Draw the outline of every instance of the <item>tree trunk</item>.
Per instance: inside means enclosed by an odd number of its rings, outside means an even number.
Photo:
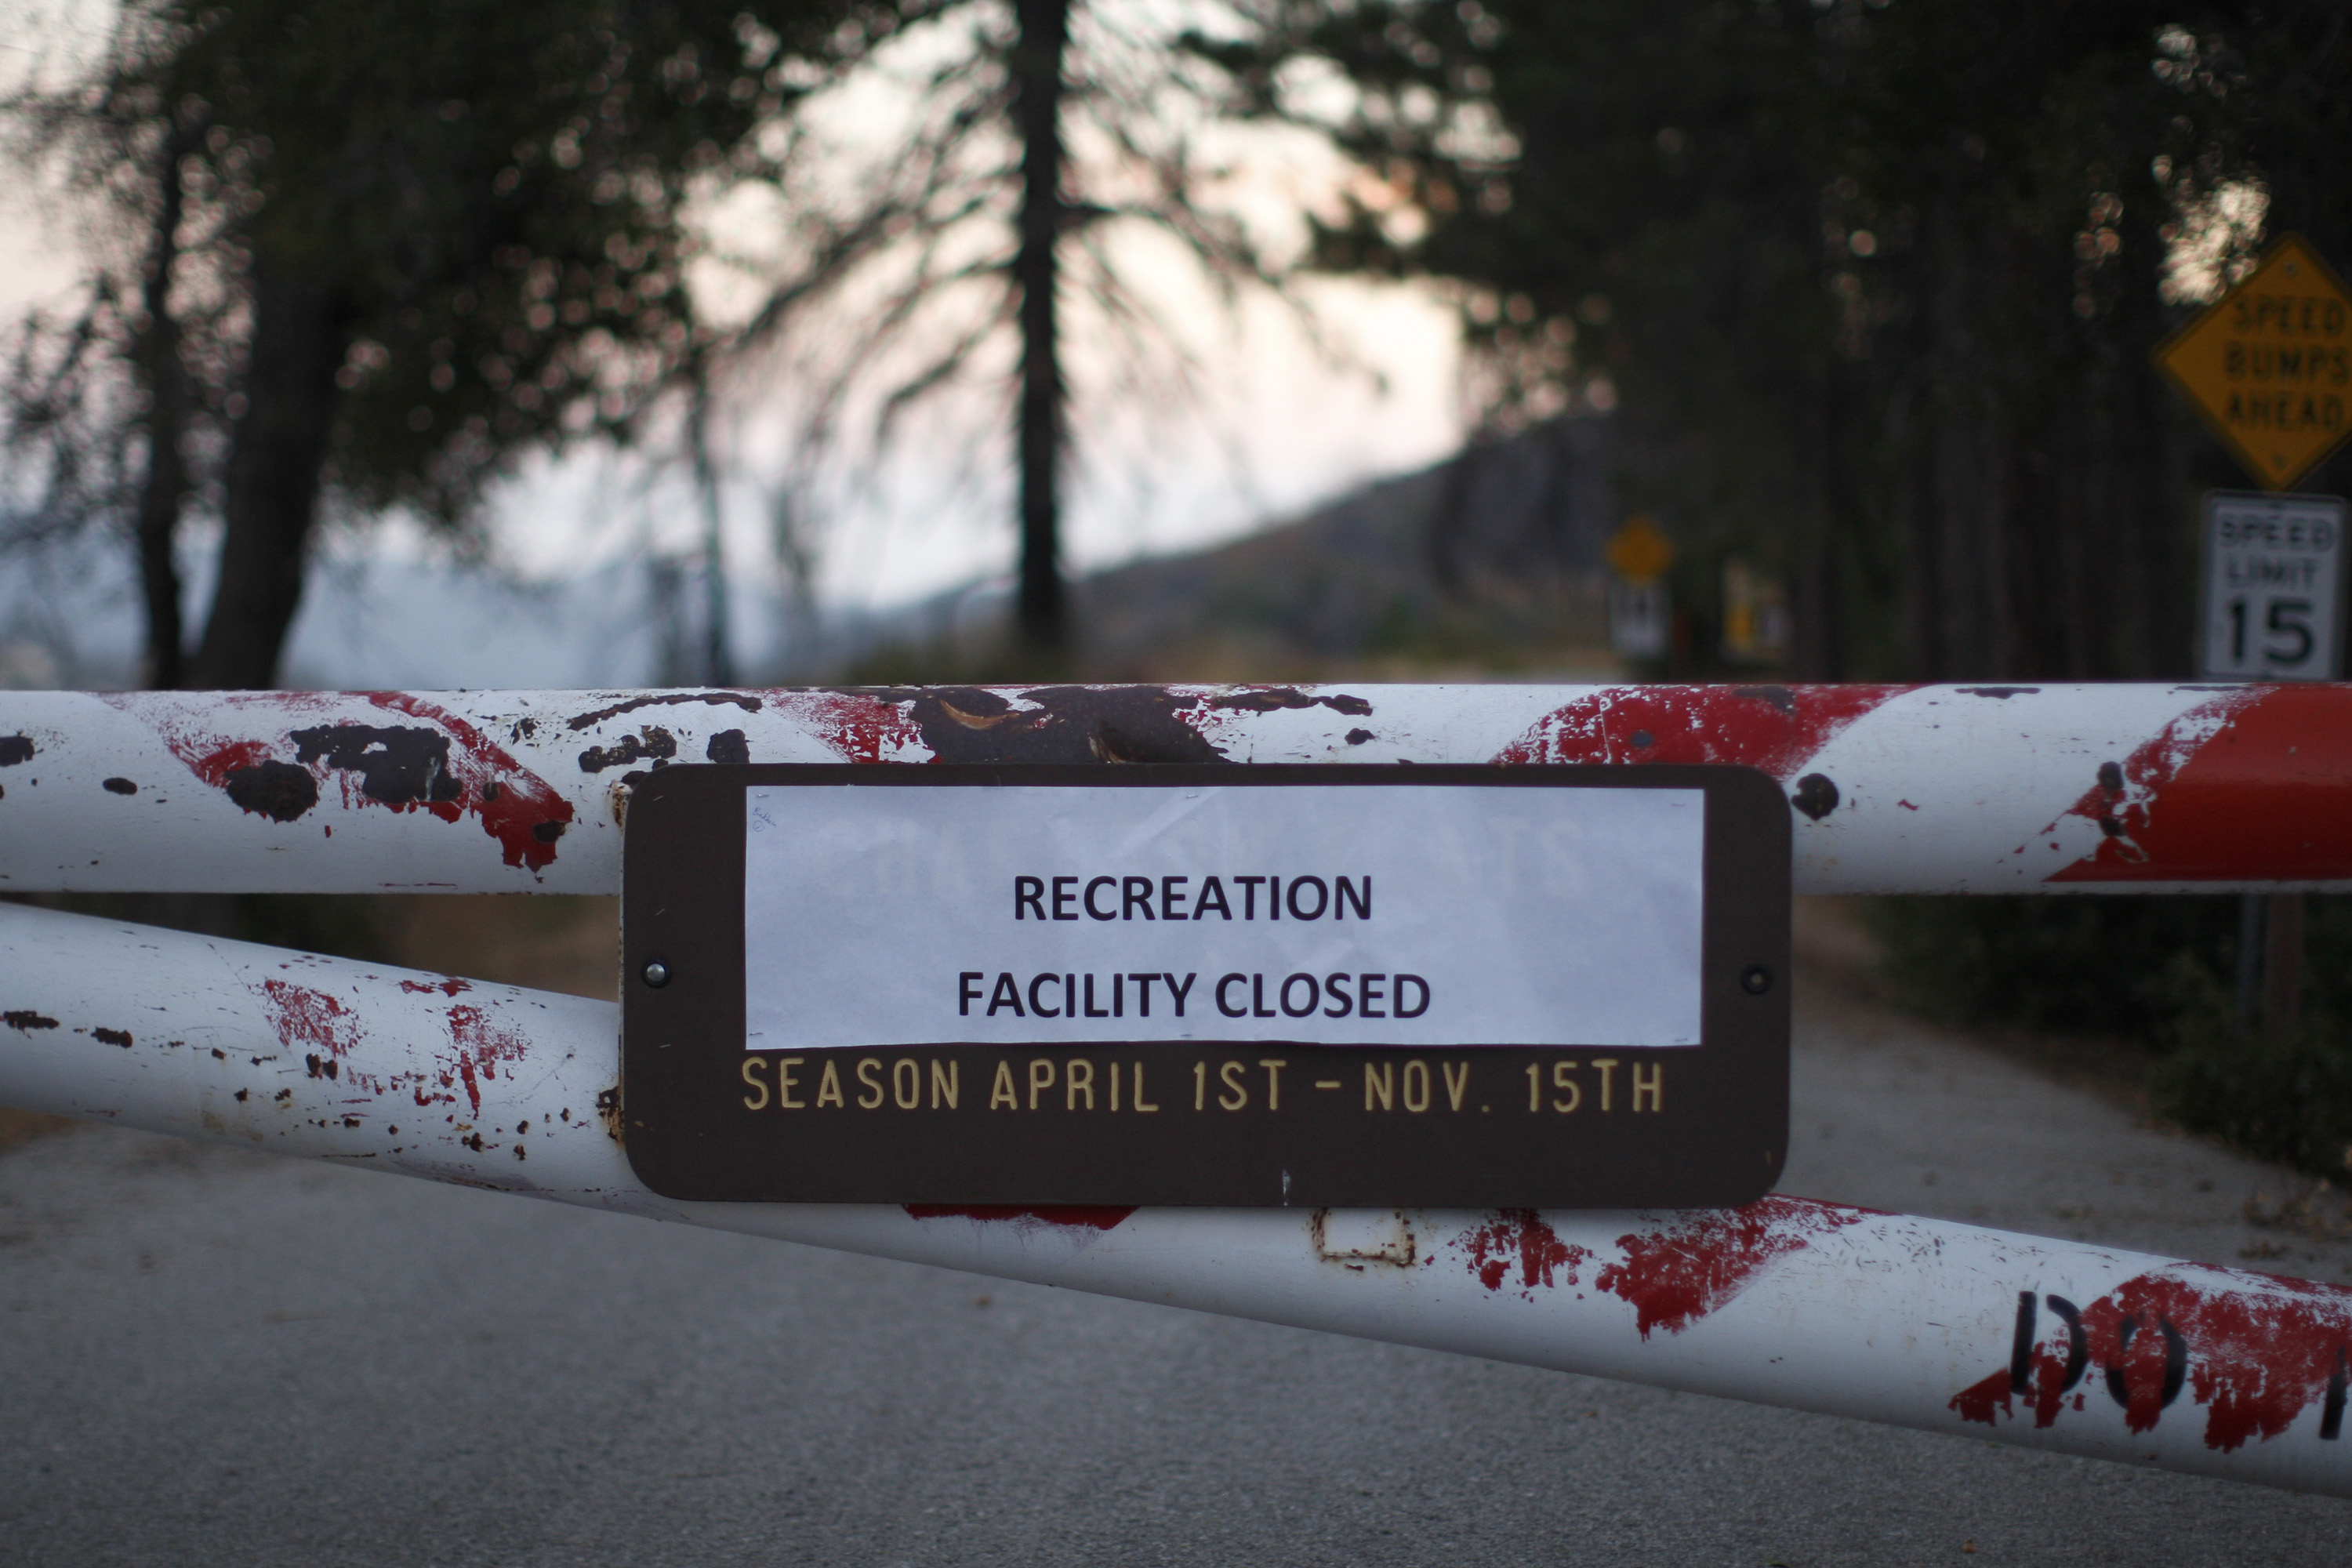
[[[734,684],[725,569],[721,499],[709,437],[709,393],[706,372],[698,368],[688,424],[694,480],[702,511],[703,533],[702,566],[705,600],[703,682],[722,688]]]
[[[1021,294],[1020,321],[1023,342],[1018,434],[1021,482],[1021,576],[1018,606],[1020,637],[1025,652],[1050,659],[1061,655],[1067,639],[1066,599],[1058,558],[1058,466],[1063,447],[1064,389],[1058,361],[1055,244],[1062,223],[1062,150],[1058,120],[1069,0],[1016,0],[1019,34],[1011,62],[1016,88],[1015,120],[1023,143],[1023,200],[1014,279]]]
[[[333,289],[315,278],[285,273],[262,261],[256,266],[253,289],[254,328],[243,391],[248,405],[236,426],[224,477],[224,532],[218,582],[201,647],[186,674],[191,686],[231,690],[271,686],[284,641],[299,605],[337,394],[335,376],[345,350]]]
[[[1834,363],[1827,367],[1812,395],[1813,417],[1808,421],[1807,500],[1792,560],[1790,666],[1799,680],[1831,683],[1845,678],[1843,609],[1839,585],[1843,544],[1849,530],[1852,507],[1844,468],[1849,443],[1847,372]]]
[[[136,528],[147,628],[142,682],[149,689],[168,689],[180,685],[184,658],[179,577],[174,551],[177,525],[188,483],[187,463],[181,445],[186,427],[189,389],[180,357],[181,333],[168,308],[177,258],[176,237],[184,203],[179,164],[195,141],[193,130],[175,122],[161,152],[152,252],[142,295],[144,314],[134,355],[150,399],[146,422],[146,465],[137,505]]]

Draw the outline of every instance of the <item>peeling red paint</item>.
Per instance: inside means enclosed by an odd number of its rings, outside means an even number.
[[[373,692],[367,699],[376,707],[427,721],[452,737],[451,767],[465,793],[463,805],[479,816],[485,832],[500,842],[505,864],[539,871],[556,858],[555,844],[574,816],[572,805],[544,781],[522,766],[476,726],[436,704],[404,692]],[[457,820],[457,809],[436,802],[426,807],[447,821]]]
[[[205,694],[200,710],[177,694],[128,694],[109,700],[152,727],[179,761],[206,785],[228,792],[242,808],[289,821],[308,811],[311,798],[303,776],[320,783],[340,776],[346,808],[373,805],[397,811],[422,810],[452,824],[471,812],[501,847],[504,864],[538,872],[556,858],[556,845],[574,816],[572,804],[496,744],[473,723],[432,702],[402,691],[357,694],[373,707],[418,719],[432,726],[431,735],[448,743],[447,773],[456,789],[445,798],[379,799],[355,786],[350,771],[331,766],[321,755],[299,756],[289,721],[316,717],[320,734],[334,731],[352,698],[344,694],[267,693]],[[222,734],[211,726],[249,709],[265,715],[272,725],[287,725],[269,738]],[[286,780],[300,787],[299,798],[289,798]]]
[[[2225,1452],[2281,1435],[2339,1378],[2352,1353],[2352,1289],[2188,1263],[2135,1277],[2080,1310],[2079,1320],[2095,1396],[2119,1405],[2127,1428],[2136,1435],[2156,1429],[2166,1409],[2168,1359],[2177,1344],[2185,1354],[2185,1379],[2178,1387],[2206,1411],[2204,1446]],[[2013,1417],[2020,1394],[2029,1399],[2037,1429],[2051,1426],[2069,1400],[2059,1351],[2068,1346],[2068,1326],[2045,1310],[2032,1356],[2032,1388],[2017,1391],[2006,1368],[1956,1394],[1948,1405],[1965,1421],[1995,1426],[1997,1415]],[[2083,1411],[2086,1394],[2074,1394],[2071,1407]]]
[[[341,1059],[357,1045],[362,1032],[358,1018],[339,999],[329,994],[273,978],[263,981],[262,988],[272,1013],[275,1031],[281,1045],[292,1051],[307,1047]]]
[[[1137,1210],[1132,1206],[905,1205],[906,1213],[917,1220],[956,1216],[983,1222],[1010,1222],[1019,1226],[1045,1226],[1106,1232],[1117,1226]]]
[[[1995,1424],[1996,1406],[2001,1414],[2011,1414],[2012,1380],[2011,1372],[2005,1368],[1955,1395],[1948,1405],[1964,1420],[1990,1426]],[[2037,1420],[2037,1426],[2048,1424]]]
[[[482,1105],[478,1079],[496,1079],[496,1063],[520,1061],[529,1051],[528,1038],[491,1018],[483,1008],[461,1003],[447,1009],[447,1021],[457,1053],[448,1071],[441,1076],[446,1088],[451,1072],[463,1080],[474,1114],[478,1115]]]
[[[200,752],[183,745],[182,738],[165,735],[166,743],[203,783],[216,788],[224,786],[230,773],[271,760],[270,749],[265,742],[250,741],[223,742]]]
[[[2352,687],[2315,683],[2227,690],[2185,713],[2091,785],[2067,814],[2100,822],[2107,830],[2094,850],[2048,879],[2054,882],[2188,881],[2254,879],[2337,880],[2352,878]]]
[[[1494,759],[1507,764],[1630,763],[1726,763],[1755,766],[1785,783],[1836,734],[1909,686],[1779,686],[1610,687],[1591,691],[1539,720]]]
[[[1535,1287],[1574,1286],[1580,1282],[1576,1271],[1591,1255],[1588,1248],[1563,1242],[1536,1210],[1504,1210],[1489,1222],[1468,1232],[1450,1244],[1465,1254],[1470,1271],[1490,1292],[1501,1290],[1516,1268],[1523,1294],[1530,1294]]]
[[[446,977],[438,982],[416,982],[404,979],[399,982],[401,992],[412,994],[430,994],[437,991],[446,995],[453,996],[471,989],[470,982],[454,977]]]
[[[2037,1345],[2030,1354],[2030,1386],[2027,1396],[2036,1429],[2049,1428],[2070,1402],[2070,1393],[2090,1368],[2087,1358],[2070,1382],[2066,1356],[2048,1346],[2066,1347],[2069,1332],[2063,1321],[2056,1321],[2057,1337]],[[1996,1406],[2002,1415],[2014,1415],[2012,1370],[2005,1369],[1956,1395],[1948,1405],[1965,1419],[1992,1426]],[[2071,1407],[2080,1413],[2085,1406],[2085,1395],[2071,1392]]]
[[[1817,1239],[1872,1216],[1873,1211],[1772,1194],[1739,1209],[1693,1212],[1654,1231],[1622,1237],[1622,1260],[1601,1268],[1593,1282],[1636,1307],[1638,1330],[1645,1341],[1657,1327],[1676,1334],[1733,1300],[1766,1266],[1806,1248]]]
[[[896,753],[921,744],[919,731],[904,710],[878,693],[854,691],[781,691],[769,694],[770,704],[814,731],[821,742],[845,761],[871,763],[895,759]]]

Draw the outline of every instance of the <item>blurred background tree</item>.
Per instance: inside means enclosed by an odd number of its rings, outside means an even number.
[[[2321,3],[1932,5],[1906,0],[1381,1],[1332,6],[1267,0],[1255,44],[1203,44],[1244,85],[1247,110],[1324,125],[1371,172],[1317,234],[1321,265],[1437,279],[1456,291],[1491,429],[1567,412],[1612,410],[1622,431],[1621,498],[1664,515],[1684,550],[1675,598],[1705,605],[1728,557],[1761,561],[1790,584],[1793,673],[1802,678],[2022,680],[2180,678],[2191,674],[2199,491],[2249,482],[2155,373],[2150,353],[2281,233],[2301,232],[2340,264],[2352,259],[2352,16]],[[1916,1003],[1969,1021],[2107,1032],[2170,1055],[2151,1087],[2168,1114],[2315,1170],[2352,1164],[2352,925],[2340,900],[2315,910],[2303,1022],[2254,1046],[2242,1037],[2227,1001],[2239,937],[2235,900],[1890,900],[1877,915],[1894,979]],[[2341,493],[2352,463],[2339,455],[2305,486]]]
[[[1106,405],[1135,406],[1190,392],[1197,342],[1170,299],[1171,279],[1199,284],[1230,313],[1245,289],[1290,304],[1280,239],[1245,220],[1232,199],[1233,157],[1214,144],[1233,87],[1215,60],[1175,47],[1170,15],[1154,7],[1054,0],[943,0],[903,8],[897,54],[873,64],[896,121],[820,126],[805,114],[794,129],[813,148],[782,165],[769,209],[787,216],[791,236],[780,274],[735,342],[744,361],[764,372],[778,349],[814,371],[799,439],[809,462],[826,455],[854,405],[868,410],[869,462],[901,434],[901,421],[925,401],[976,391],[1010,407],[1018,527],[1013,663],[1031,674],[1067,672],[1076,652],[1064,574],[1064,499],[1076,421]],[[1219,5],[1189,12],[1244,37],[1247,18]]]
[[[1675,521],[1689,600],[1705,602],[1722,558],[1734,551],[1769,563],[1791,584],[1794,672],[1811,679],[2142,679],[2188,673],[2197,488],[2242,481],[2150,367],[2151,348],[2248,260],[2262,235],[2299,228],[2337,258],[2352,241],[2341,178],[2352,52],[2340,8],[2317,4],[1940,6],[1873,0],[1546,4],[1505,0],[1318,5],[1276,0],[1259,10],[1263,42],[1206,47],[1244,81],[1258,113],[1325,124],[1379,179],[1358,187],[1318,236],[1322,264],[1443,279],[1457,289],[1490,422],[1502,428],[1561,410],[1613,409],[1629,435],[1625,497]],[[1339,98],[1307,89],[1336,73],[1354,90]]]
[[[147,610],[149,684],[242,689],[272,683],[323,505],[363,516],[398,506],[451,531],[466,530],[487,487],[530,451],[636,432],[657,394],[695,370],[709,341],[686,282],[697,195],[762,161],[758,133],[794,100],[856,59],[895,24],[887,7],[848,0],[793,0],[761,12],[698,0],[431,0],[394,7],[263,0],[198,5],[130,0],[86,79],[10,104],[22,153],[62,163],[77,184],[106,192],[110,222],[79,309],[33,321],[18,339],[10,436],[46,465],[49,496],[32,515],[48,531],[105,522],[136,537]],[[219,516],[224,531],[214,602],[193,647],[181,625],[176,533],[193,501]]]

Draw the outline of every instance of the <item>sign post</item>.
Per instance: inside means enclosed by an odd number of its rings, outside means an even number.
[[[1669,592],[1664,578],[1675,557],[1672,543],[1646,514],[1635,514],[1607,542],[1604,552],[1612,573],[1609,596],[1609,619],[1612,647],[1620,657],[1631,659],[1665,658],[1671,648],[1671,617]]]
[[[1745,664],[1775,664],[1787,658],[1790,628],[1785,591],[1780,581],[1754,571],[1743,562],[1727,560],[1723,569],[1721,650],[1727,662]]]
[[[2352,291],[2300,236],[2288,235],[2248,275],[2158,350],[2157,363],[2267,494],[2215,491],[2207,496],[2203,532],[2199,666],[2206,678],[2275,681],[2337,679],[2341,672],[2346,504],[2340,497],[2280,494],[2352,437]],[[2302,895],[2242,896],[2237,1008],[2241,1031],[2252,1029],[2259,990],[2265,1029],[2274,1035],[2292,1026],[2298,1011],[2303,940]]]

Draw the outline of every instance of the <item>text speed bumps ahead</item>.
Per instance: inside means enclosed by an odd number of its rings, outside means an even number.
[[[1714,1207],[1752,1201],[1778,1177],[1786,1144],[1790,808],[1769,777],[1745,769],[1299,766],[1076,768],[830,766],[665,768],[638,784],[628,813],[625,874],[625,1120],[628,1156],[648,1185],[677,1199],[979,1204]]]

